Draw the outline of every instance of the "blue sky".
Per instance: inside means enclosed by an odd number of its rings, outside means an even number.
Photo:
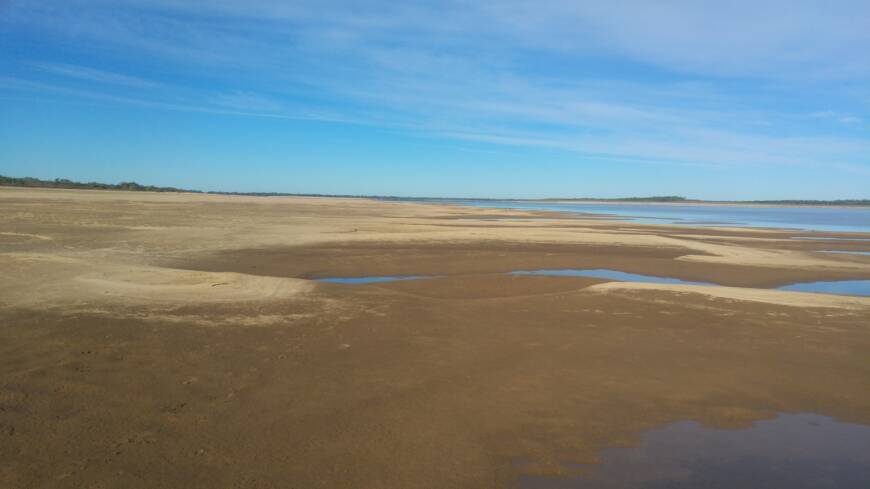
[[[0,174],[114,182],[124,180],[210,190],[434,196],[528,197],[675,195],[717,199],[792,198],[870,198],[870,1],[642,1],[573,2],[558,0],[429,2],[226,0],[0,0]]]

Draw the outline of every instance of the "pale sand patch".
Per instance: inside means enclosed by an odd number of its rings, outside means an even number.
[[[37,264],[41,263],[48,264],[82,264],[82,260],[70,256],[48,253],[22,252],[8,252],[0,254],[0,263],[4,264],[4,269],[8,270],[6,266],[14,264]]]
[[[735,265],[780,268],[801,268],[846,270],[870,272],[870,266],[860,263],[849,263],[816,255],[806,251],[780,250],[760,249],[734,245],[724,245],[708,243],[680,241],[683,245],[703,252],[706,255],[687,255],[676,258],[676,260]]]
[[[762,230],[740,229],[747,235],[730,243],[710,243],[696,237],[661,234],[668,228],[654,225],[633,225],[631,233],[604,221],[584,221],[581,228],[574,219],[548,221],[547,228],[533,221],[516,225],[469,225],[468,221],[432,220],[445,215],[466,215],[517,216],[516,210],[334,198],[225,196],[201,194],[47,190],[43,189],[0,189],[0,203],[25,210],[28,217],[0,216],[3,232],[22,235],[33,232],[32,224],[56,230],[57,247],[49,253],[0,253],[0,303],[41,305],[56,301],[109,301],[166,302],[267,300],[302,293],[312,284],[288,278],[212,274],[154,267],[170,258],[178,260],[233,249],[275,248],[334,243],[388,242],[393,244],[482,243],[532,243],[588,246],[669,248],[679,250],[681,261],[773,269],[791,269],[845,272],[870,275],[870,263],[804,251],[765,249],[750,239]],[[82,237],[68,238],[62,224],[76,223]],[[92,227],[118,228],[111,233],[93,232]]]
[[[311,282],[300,279],[258,276],[225,272],[207,272],[180,270],[161,268],[138,268],[117,270],[75,277],[75,287],[84,289],[91,294],[123,298],[133,300],[169,302],[218,302],[280,299],[298,295],[312,290],[314,286]]]
[[[870,309],[870,298],[866,297],[842,296],[826,294],[747,288],[716,286],[704,286],[626,282],[608,282],[591,286],[583,290],[602,293],[643,290],[698,294],[719,298],[742,301],[759,302],[778,305],[806,308],[811,307],[861,310]]]
[[[7,253],[0,255],[1,276],[11,279],[2,281],[2,302],[8,305],[34,307],[74,303],[120,302],[130,304],[167,303],[225,302],[284,299],[301,295],[313,290],[315,284],[301,279],[260,276],[226,272],[207,272],[101,262],[89,258],[35,253]]]
[[[195,314],[178,314],[164,309],[150,308],[146,310],[139,309],[122,311],[117,309],[109,311],[98,307],[80,307],[70,309],[66,312],[72,315],[89,315],[95,317],[105,317],[131,319],[145,321],[155,321],[207,327],[251,327],[280,325],[291,326],[312,319],[316,315],[309,313],[265,314],[244,315],[234,314],[223,314],[210,316]]]
[[[29,233],[11,232],[0,232],[0,236],[6,236],[20,238],[25,238],[45,241],[54,239],[49,236],[42,235]]]

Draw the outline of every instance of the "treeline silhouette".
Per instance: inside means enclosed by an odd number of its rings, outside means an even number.
[[[843,199],[841,200],[767,200],[745,201],[739,201],[743,203],[766,204],[771,205],[830,205],[853,206],[870,206],[870,199]]]
[[[315,197],[364,198],[373,198],[386,199],[391,197],[379,196],[306,193],[256,192],[206,191],[148,185],[142,185],[135,182],[121,182],[117,184],[112,184],[97,182],[80,182],[64,179],[47,180],[31,177],[9,177],[0,175],[0,186],[42,188],[75,189],[110,190],[166,192],[178,192],[225,195],[262,196],[292,196]]]
[[[135,182],[121,182],[117,184],[111,184],[96,182],[78,182],[66,179],[45,180],[31,177],[15,178],[0,175],[0,185],[5,186],[24,187],[47,188],[76,189],[121,190],[132,191],[169,192],[199,192],[197,191],[180,189],[173,187],[163,187],[148,185],[141,185]]]
[[[372,198],[386,200],[406,201],[459,202],[472,200],[477,201],[557,201],[580,202],[602,201],[613,202],[689,203],[723,203],[782,205],[833,206],[870,206],[870,199],[814,200],[761,200],[739,201],[709,201],[690,199],[680,196],[627,197],[623,198],[569,198],[523,199],[463,198],[402,197],[390,196],[334,194],[264,192],[233,192],[205,191],[146,185],[142,185],[135,182],[122,182],[115,184],[96,182],[80,182],[64,179],[45,180],[31,177],[23,177],[19,178],[0,175],[0,186],[44,188],[109,190],[164,192],[185,192],[226,195],[267,196],[339,197],[344,198]]]
[[[603,201],[626,202],[701,202],[703,201],[688,199],[681,196],[652,196],[648,197],[634,197],[612,198],[576,198],[558,199],[554,198],[550,199],[540,199],[543,200],[575,201]]]

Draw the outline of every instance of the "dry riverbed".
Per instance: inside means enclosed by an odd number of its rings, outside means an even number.
[[[870,298],[770,290],[793,282],[870,279],[870,256],[823,253],[822,250],[863,251],[868,242],[797,240],[795,231],[655,226],[541,213],[343,199],[226,196],[0,188],[0,488],[284,488],[512,487],[528,474],[567,476],[580,464],[595,463],[604,448],[635,445],[644,431],[684,419],[732,429],[784,413],[814,413],[853,423],[870,424]],[[511,270],[604,268],[718,284],[710,287],[613,282],[595,278],[510,275]],[[432,279],[355,285],[318,282],[318,278],[430,274]]]

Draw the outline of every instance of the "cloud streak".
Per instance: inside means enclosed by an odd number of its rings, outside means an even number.
[[[157,83],[137,77],[80,66],[63,63],[55,63],[37,62],[32,65],[43,71],[58,75],[99,83],[121,85],[137,88],[152,88],[157,86]]]
[[[102,50],[109,66],[75,64],[48,59],[26,61],[41,76],[63,77],[94,85],[67,95],[95,100],[234,115],[295,118],[318,113],[326,120],[367,124],[430,137],[567,151],[588,159],[656,164],[731,166],[763,165],[862,168],[870,165],[870,143],[863,129],[870,107],[870,82],[870,6],[865,2],[834,2],[825,6],[809,1],[649,2],[623,0],[604,3],[545,0],[538,2],[373,2],[241,0],[192,1],[170,0],[48,0],[38,4],[14,0],[0,25],[4,31],[39,37],[50,31],[83,51]],[[152,81],[117,69],[128,55],[165,76]],[[39,88],[14,88],[39,93]]]

